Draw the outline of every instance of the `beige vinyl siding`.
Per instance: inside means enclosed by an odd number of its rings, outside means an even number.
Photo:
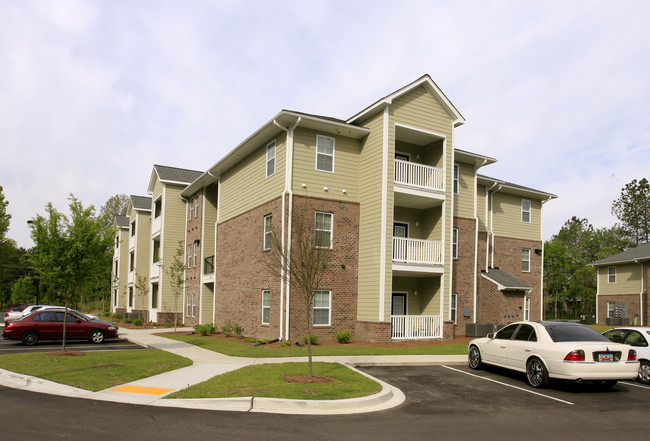
[[[475,215],[475,203],[476,181],[476,172],[473,165],[461,163],[456,163],[459,167],[459,193],[455,195],[454,208],[454,216],[469,219],[473,219]],[[453,168],[451,172],[453,175]],[[453,185],[451,189],[453,192]]]
[[[393,115],[393,119],[392,123],[403,124],[412,127],[433,132],[447,136],[451,136],[452,130],[452,123],[450,117],[434,97],[426,90],[423,85],[394,100],[391,108]]]
[[[532,240],[541,240],[541,201],[517,195],[509,194],[502,191],[494,192],[493,201],[493,231],[495,235],[505,237]],[[521,211],[521,202],[523,198],[531,201],[531,223],[526,223],[522,222]]]
[[[355,202],[359,202],[359,170],[361,147],[360,141],[342,136],[336,136],[307,129],[299,128],[295,130],[294,139],[293,172],[293,191],[299,194]],[[330,137],[335,139],[334,158],[334,173],[316,170],[316,143],[317,135]],[[328,187],[328,191],[324,191],[324,187]],[[306,189],[301,186],[306,183]],[[341,192],[345,189],[346,193]]]
[[[202,284],[202,294],[200,308],[200,323],[204,324],[207,323],[214,323],[214,293],[213,288],[214,284]]]
[[[224,222],[281,195],[284,189],[285,181],[286,146],[286,134],[282,133],[275,137],[267,140],[263,143],[252,153],[243,159],[221,176],[220,197],[221,197],[220,222]],[[266,178],[266,145],[275,139],[276,143],[276,150],[275,173],[270,177]]]
[[[487,214],[487,204],[488,198],[487,193],[487,189],[485,185],[477,185],[477,215],[479,220],[478,227],[479,232],[488,232],[488,219],[486,218]]]
[[[382,171],[382,121],[383,115],[381,112],[364,123],[364,126],[372,130],[366,139],[360,154],[358,177],[360,208],[358,290],[357,313],[358,320],[378,320],[379,308],[379,291],[381,225]]]
[[[394,212],[394,218],[393,223],[408,223],[408,237],[416,239],[442,241],[442,224],[441,220],[442,210],[440,206],[422,210],[396,206]]]
[[[129,243],[129,228],[125,229],[120,229],[119,236],[120,240],[118,253],[118,268],[119,274],[115,274],[118,279],[118,299],[117,308],[124,308],[126,305],[126,298],[128,278],[128,274],[129,266],[128,268],[129,250],[128,251]]]
[[[156,201],[161,194],[162,196],[163,190],[163,185],[161,181],[159,179],[157,175],[156,176],[156,177],[151,196],[152,197],[152,201]]]
[[[641,291],[641,264],[620,264],[618,265],[610,265],[616,267],[616,283],[608,283],[608,270],[609,266],[603,266],[598,268],[599,295],[639,294]]]
[[[426,277],[422,278],[408,277],[394,277],[392,283],[392,292],[397,293],[407,293],[407,314],[412,315],[439,315],[440,303],[439,299],[440,291],[440,277]]]
[[[133,210],[132,219],[136,218],[136,233],[137,237],[136,248],[136,276],[134,280],[135,284],[134,289],[135,296],[134,309],[140,310],[149,308],[149,286],[146,292],[139,292],[138,285],[138,277],[145,277],[148,283],[150,270],[151,260],[150,215],[149,213],[140,211]]]
[[[180,193],[184,187],[175,185],[166,184],[165,187],[163,205],[163,221],[161,239],[161,251],[162,261],[165,268],[173,261],[180,240],[183,244],[183,249],[185,249],[186,212],[186,204],[180,197]],[[178,297],[175,311],[175,300],[168,275],[163,270],[160,291],[161,300],[159,309],[161,312],[182,312],[183,302],[182,294]],[[186,263],[184,252],[183,257]]]

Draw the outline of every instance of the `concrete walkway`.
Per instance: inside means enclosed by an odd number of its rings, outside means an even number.
[[[164,332],[169,329],[138,330],[121,328],[120,337],[149,348],[161,349],[188,358],[194,363],[190,366],[101,391],[92,392],[0,369],[0,385],[44,393],[99,400],[146,405],[232,411],[296,414],[346,414],[370,412],[392,408],[402,403],[406,397],[399,389],[357,370],[354,366],[454,365],[465,365],[468,358],[464,355],[450,355],[442,356],[428,355],[384,356],[339,356],[313,357],[314,361],[339,362],[376,381],[382,385],[382,390],[378,393],[367,397],[338,400],[292,400],[256,397],[209,399],[163,399],[169,394],[221,374],[254,364],[306,361],[308,357],[276,358],[251,358],[233,357],[153,334]],[[188,331],[192,328],[181,328],[180,331]]]

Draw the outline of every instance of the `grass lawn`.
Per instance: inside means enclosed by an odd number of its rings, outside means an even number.
[[[210,336],[174,334],[160,334],[164,337],[181,341],[198,346],[202,348],[232,356],[257,358],[274,357],[294,357],[307,356],[307,347],[290,346],[286,347],[281,346],[277,343],[257,346],[251,343],[246,343],[240,340],[226,339],[219,336]],[[312,346],[312,356],[379,355],[467,355],[467,344],[435,344],[412,346],[400,346],[396,344],[388,347],[356,345],[352,344],[320,345]]]
[[[187,366],[192,364],[191,360],[160,350],[136,350],[132,351],[99,351],[85,352],[83,356],[62,356],[57,353],[25,353],[4,355],[0,356],[0,368],[14,372],[37,377],[91,391],[98,391]]]
[[[380,384],[338,363],[313,362],[313,376],[326,377],[327,382],[305,382],[308,371],[307,363],[288,363],[253,365],[217,376],[211,379],[170,395],[165,398],[211,398],[244,397],[250,396],[310,400],[326,400],[352,398],[370,395],[381,390]]]

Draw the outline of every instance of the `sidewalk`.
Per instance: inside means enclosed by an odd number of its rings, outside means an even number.
[[[209,399],[163,399],[167,395],[218,375],[250,365],[256,364],[306,361],[306,357],[280,358],[248,358],[234,357],[207,350],[196,346],[154,335],[167,329],[139,330],[120,328],[120,337],[149,348],[161,349],[193,360],[193,365],[97,392],[92,392],[0,369],[0,385],[44,393],[99,400],[167,407],[176,407],[215,410],[295,414],[346,414],[372,412],[392,408],[402,403],[406,397],[399,389],[357,370],[354,366],[458,365],[466,364],[466,355],[436,356],[432,355],[380,356],[339,356],[313,357],[314,361],[340,362],[383,385],[379,393],[367,397],[339,400],[292,400],[256,397]],[[192,328],[179,328],[184,332]]]

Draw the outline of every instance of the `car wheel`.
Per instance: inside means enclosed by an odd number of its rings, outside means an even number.
[[[468,364],[471,369],[480,369],[483,365],[481,355],[478,347],[474,345],[470,347],[468,357]]]
[[[550,382],[548,372],[546,368],[541,360],[537,358],[532,358],[528,360],[526,367],[526,374],[527,380],[530,385],[535,388],[544,388],[548,386]]]
[[[650,362],[643,360],[641,362],[640,360],[639,374],[637,378],[637,381],[644,384],[650,384]]]
[[[90,342],[97,344],[102,343],[104,342],[105,338],[103,331],[99,330],[94,330],[90,333],[89,338]]]
[[[27,331],[22,335],[21,339],[23,343],[24,344],[28,346],[32,346],[38,343],[39,338],[37,333],[33,331]]]

